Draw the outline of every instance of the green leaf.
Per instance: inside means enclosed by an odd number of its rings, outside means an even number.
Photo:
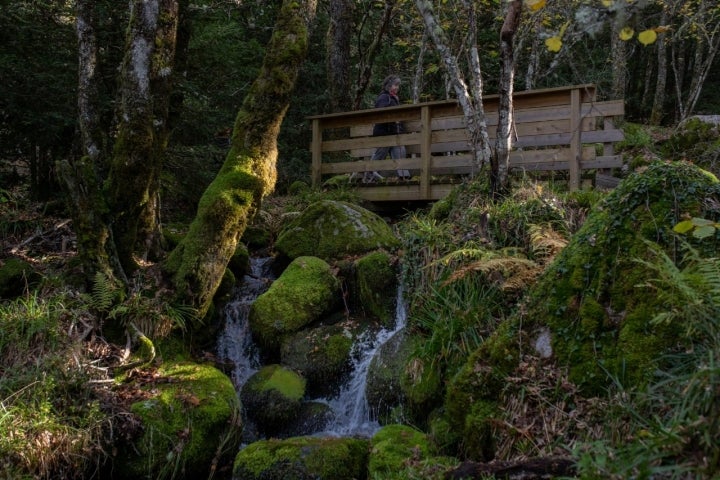
[[[693,217],[691,221],[694,226],[698,227],[711,225],[715,225],[715,222],[712,221],[704,218],[697,217]]]
[[[673,231],[677,233],[684,234],[688,232],[694,228],[694,223],[690,220],[685,220],[680,222],[673,227]]]
[[[703,239],[713,235],[716,229],[714,225],[704,225],[706,226],[701,226],[695,229],[693,233],[694,238]]]

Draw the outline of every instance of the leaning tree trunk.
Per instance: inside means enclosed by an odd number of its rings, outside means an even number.
[[[146,258],[147,254],[159,240],[157,216],[159,184],[162,157],[167,141],[167,117],[171,87],[170,80],[174,66],[175,42],[178,18],[177,0],[133,0],[126,45],[126,53],[121,72],[121,101],[117,139],[114,148],[108,180],[107,196],[112,216],[112,229],[119,260],[125,274],[129,274],[138,268],[138,260]]]
[[[316,0],[284,0],[274,31],[267,49],[262,69],[250,89],[236,118],[232,138],[231,148],[219,173],[201,197],[197,213],[188,233],[168,258],[164,266],[175,286],[178,303],[194,307],[200,318],[205,317],[231,257],[234,253],[239,239],[260,205],[262,198],[273,190],[276,179],[277,137],[308,47],[308,30],[316,10]]]
[[[373,39],[363,53],[361,54],[358,69],[358,78],[355,90],[355,97],[353,101],[353,108],[356,110],[361,108],[363,98],[371,79],[373,66],[375,58],[380,50],[386,34],[390,26],[390,23],[395,5],[395,0],[385,0],[383,14],[378,28],[373,36]]]
[[[513,123],[513,98],[515,65],[514,64],[514,37],[520,22],[522,5],[521,0],[512,0],[509,4],[501,31],[501,62],[498,115],[498,122],[495,153],[492,157],[491,164],[491,190],[495,193],[506,191],[509,186],[509,172],[511,145],[512,145],[511,130]]]

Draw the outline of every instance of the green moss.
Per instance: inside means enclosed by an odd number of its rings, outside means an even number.
[[[279,480],[313,478],[328,480],[343,480],[364,478],[368,452],[368,440],[343,438],[296,437],[282,440],[268,440],[252,443],[237,454],[233,470],[233,478],[248,480]]]
[[[277,364],[271,364],[263,367],[248,379],[242,388],[240,395],[248,417],[254,421],[261,433],[267,436],[276,436],[285,430],[288,424],[297,420],[301,406],[301,402],[306,393],[306,380],[296,373]]]
[[[355,268],[359,293],[359,302],[366,313],[376,317],[386,326],[390,326],[395,318],[395,308],[396,297],[393,293],[397,287],[397,275],[392,264],[392,257],[384,251],[376,251],[365,256],[356,261]]]
[[[658,243],[672,258],[676,256],[677,243],[671,230],[683,215],[715,218],[720,212],[707,210],[707,199],[720,200],[720,185],[715,177],[690,164],[655,162],[646,171],[627,178],[611,193],[595,206],[584,224],[529,293],[524,324],[546,324],[552,329],[554,352],[561,364],[569,366],[571,379],[576,382],[589,394],[603,393],[611,380],[608,375],[626,382],[626,387],[642,383],[652,376],[654,360],[677,343],[676,333],[650,324],[652,317],[667,308],[655,295],[648,295],[648,290],[642,287],[654,274],[640,262],[653,260],[646,240]],[[690,238],[692,243],[707,255],[715,254],[714,242],[700,243]]]
[[[500,411],[496,402],[492,401],[476,401],[472,405],[468,414],[465,418],[465,423],[463,427],[463,431],[461,449],[464,455],[471,459],[479,461],[491,461],[495,456],[495,444],[493,424],[497,421]]]
[[[276,390],[284,396],[292,400],[299,400],[303,398],[305,393],[305,380],[301,377],[286,369],[278,368],[274,368],[267,373],[271,374],[266,378],[261,387],[261,391]]]
[[[296,258],[305,255],[317,256],[328,261],[349,255],[360,254],[383,248],[391,250],[399,246],[399,242],[390,228],[381,217],[361,207],[345,202],[330,200],[323,200],[312,204],[287,226],[280,234],[275,245],[277,250],[290,258]]]
[[[423,433],[408,426],[395,424],[383,427],[371,438],[371,452],[368,464],[368,478],[399,479],[405,478],[402,473],[408,468],[408,459],[418,460],[426,458],[432,453],[427,436]]]
[[[319,258],[311,257],[300,257],[293,261],[267,291],[258,297],[250,308],[249,320],[253,334],[262,347],[274,352],[278,351],[284,335],[297,331],[317,319],[331,308],[338,299],[339,283],[328,264]]]
[[[132,404],[131,411],[140,418],[143,428],[143,434],[115,460],[115,467],[123,478],[151,477],[156,478],[171,478],[174,472],[184,469],[188,476],[203,476],[208,474],[212,459],[222,442],[229,438],[226,448],[231,451],[239,443],[239,406],[234,386],[228,377],[212,366],[186,362],[166,363],[157,371],[156,383],[139,385],[149,394],[147,398]]]
[[[304,329],[290,336],[282,342],[281,353],[281,360],[283,364],[302,374],[308,381],[308,390],[318,396],[325,396],[333,392],[331,387],[336,387],[339,380],[349,369],[353,339],[352,325],[343,322],[338,324],[324,325],[309,329]]]

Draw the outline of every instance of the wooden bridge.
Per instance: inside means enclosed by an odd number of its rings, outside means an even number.
[[[349,181],[367,171],[387,172],[386,180],[371,184],[357,183],[359,195],[369,201],[435,200],[444,197],[462,177],[476,173],[463,114],[459,105],[455,100],[431,102],[307,117],[312,123],[312,182],[315,187],[327,178],[344,174]],[[578,85],[567,87],[519,92],[514,93],[513,149],[510,160],[511,171],[566,171],[570,190],[579,188],[583,173],[592,170],[597,172],[622,166],[622,158],[613,152],[613,143],[623,139],[623,132],[615,126],[615,120],[624,114],[624,101],[596,101],[595,85]],[[489,136],[493,149],[498,118],[498,95],[484,96],[484,107]],[[406,145],[408,158],[395,160],[370,161],[375,147]],[[405,133],[390,136],[372,137],[373,123],[403,121]],[[408,182],[392,181],[396,169],[409,169],[414,177]]]

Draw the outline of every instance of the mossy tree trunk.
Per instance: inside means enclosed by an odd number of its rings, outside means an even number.
[[[114,147],[107,184],[107,195],[109,207],[113,217],[112,224],[114,238],[120,263],[126,274],[130,274],[137,269],[139,260],[145,260],[151,252],[157,253],[160,239],[158,216],[158,204],[159,182],[162,158],[167,142],[167,119],[175,52],[175,43],[178,20],[178,5],[176,0],[133,0],[121,77],[121,99],[118,134]]]
[[[98,271],[110,279],[125,283],[138,264],[158,242],[157,199],[161,158],[167,139],[167,114],[173,68],[178,12],[177,0],[133,0],[126,38],[125,56],[120,75],[120,105],[118,115],[117,135],[112,153],[107,146],[109,135],[101,126],[97,75],[98,61],[95,1],[79,0],[77,4],[77,27],[80,64],[78,90],[79,123],[83,142],[83,157],[60,164],[60,172],[72,206],[74,227],[78,238],[78,258],[82,271],[89,280]]]
[[[220,171],[201,198],[196,216],[187,234],[165,262],[165,271],[172,277],[178,302],[195,308],[201,317],[206,314],[229,261],[246,226],[258,209],[262,198],[273,190],[276,179],[277,137],[294,88],[298,73],[305,59],[308,46],[308,31],[316,10],[316,0],[284,0],[258,77],[251,87],[235,120],[231,148]]]

